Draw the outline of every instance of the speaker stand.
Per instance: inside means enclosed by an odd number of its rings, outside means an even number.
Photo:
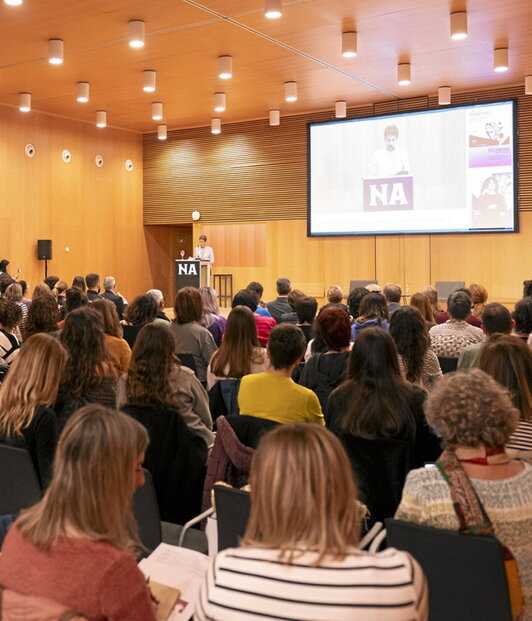
[[[44,259],[45,265],[45,280],[48,276],[48,260],[46,259]]]

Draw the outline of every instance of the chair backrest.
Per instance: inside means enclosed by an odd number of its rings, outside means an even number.
[[[458,363],[458,358],[440,357],[438,355],[438,360],[443,374],[450,373],[456,371]]]
[[[178,353],[177,355],[182,365],[187,367],[192,370],[197,375],[197,369],[193,354],[189,353]]]
[[[379,283],[375,280],[350,280],[349,291],[349,293],[355,289],[356,288],[361,287],[365,287],[370,284],[377,284]]]
[[[214,491],[217,521],[218,539],[218,551],[231,547],[238,547],[240,540],[244,533],[249,516],[250,508],[250,495],[248,492],[220,485],[214,485]]]
[[[18,513],[21,509],[30,507],[42,498],[42,489],[32,460],[28,451],[21,448],[13,447],[0,443],[0,515]]]
[[[144,469],[145,483],[142,487],[137,488],[133,498],[133,511],[137,524],[141,541],[146,548],[151,551],[155,549],[162,541],[162,533],[160,517],[155,488],[152,476],[148,470]]]
[[[428,580],[430,621],[448,621],[452,619],[472,621],[484,621],[488,619],[497,619],[497,621],[508,621],[512,619],[501,543],[495,538],[471,535],[462,535],[457,532],[437,529],[399,521],[394,519],[386,519],[387,545],[409,552],[420,564]]]
[[[438,297],[439,301],[447,301],[448,296],[452,293],[457,289],[465,286],[465,281],[435,281],[435,287],[438,293]]]

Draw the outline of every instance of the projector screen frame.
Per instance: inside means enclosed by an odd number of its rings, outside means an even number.
[[[515,234],[520,232],[519,209],[519,181],[518,140],[519,136],[518,117],[518,100],[515,96],[503,99],[445,106],[444,110],[440,107],[365,116],[321,121],[308,121],[307,126],[307,237],[351,237],[405,235],[456,235]],[[456,109],[479,108],[508,103],[512,105],[512,129],[513,201],[513,230],[488,229],[436,230],[432,229],[418,230],[399,230],[387,231],[377,230],[373,231],[327,232],[311,232],[311,128],[317,126],[343,124],[364,121],[390,119],[395,119],[404,117],[445,112]]]

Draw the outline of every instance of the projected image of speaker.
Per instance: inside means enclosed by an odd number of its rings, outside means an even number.
[[[42,239],[37,241],[37,256],[38,260],[52,260],[52,240],[48,239],[46,240]]]

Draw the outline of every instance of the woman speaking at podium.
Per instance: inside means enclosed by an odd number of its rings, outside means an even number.
[[[214,264],[214,253],[212,247],[206,245],[207,239],[206,235],[199,235],[199,242],[195,249],[194,254],[194,258],[196,259],[209,261],[212,264]]]

